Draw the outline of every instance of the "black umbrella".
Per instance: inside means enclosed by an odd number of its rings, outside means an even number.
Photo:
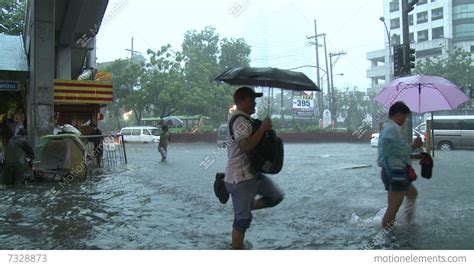
[[[297,91],[320,91],[316,84],[307,77],[304,73],[274,68],[264,68],[242,67],[235,67],[227,70],[214,79],[217,80],[222,81],[232,85],[240,85],[259,86],[273,88],[279,88]]]
[[[180,119],[176,117],[172,116],[170,116],[162,118],[162,125],[165,125],[175,127],[182,127],[183,123],[184,122]]]

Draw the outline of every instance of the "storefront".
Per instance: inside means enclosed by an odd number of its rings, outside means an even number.
[[[23,43],[21,37],[0,34],[0,59],[0,122],[7,118],[13,119],[15,111],[19,110],[26,111],[26,87],[28,83],[28,66],[25,52],[23,47]],[[2,135],[2,140],[0,143],[6,143],[7,140],[3,141],[3,122],[0,127],[0,135]],[[27,121],[23,121],[26,127]]]
[[[90,130],[89,124],[92,123],[98,125],[99,120],[103,120],[103,116],[100,111],[101,107],[112,102],[113,94],[112,81],[87,81],[65,80],[54,80],[54,101],[55,123],[57,125],[71,124],[78,129],[84,134],[87,135]]]

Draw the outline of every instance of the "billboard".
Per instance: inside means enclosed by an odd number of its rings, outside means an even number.
[[[315,92],[309,91],[304,91],[302,92],[295,92],[294,96],[293,97],[293,106],[292,106],[294,114],[300,116],[306,116],[304,115],[310,116],[314,115],[315,105]]]

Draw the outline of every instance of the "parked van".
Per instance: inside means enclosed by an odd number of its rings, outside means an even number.
[[[227,145],[227,138],[228,128],[227,130],[228,125],[226,124],[221,124],[218,129],[217,134],[217,146],[222,147],[226,147]]]
[[[433,146],[440,150],[469,149],[474,149],[474,115],[467,115],[465,116],[434,116],[432,125],[433,129],[433,136],[434,144]],[[420,132],[425,133],[426,129],[426,123],[423,123],[414,128]]]
[[[133,142],[146,143],[159,142],[161,130],[156,127],[142,126],[137,126],[135,127],[126,127],[121,129],[120,134],[124,136],[123,137],[125,142]]]

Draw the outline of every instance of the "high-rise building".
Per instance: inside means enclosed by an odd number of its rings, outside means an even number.
[[[313,48],[305,37],[313,32],[313,21],[301,16],[295,8],[291,5],[286,6],[273,8],[265,7],[260,7],[254,16],[249,18],[245,26],[245,39],[252,48],[251,59],[251,66],[256,67],[274,67],[286,69],[315,64],[315,53]],[[297,70],[305,73],[315,81],[315,68],[302,68]],[[310,29],[305,34],[304,28]]]
[[[416,49],[416,60],[437,56],[446,56],[448,52],[452,50],[456,47],[459,47],[474,54],[474,0],[419,0],[414,9],[409,15],[409,32],[410,46]],[[367,77],[371,79],[371,86],[369,93],[376,93],[382,88],[385,83],[389,82],[393,74],[393,64],[391,58],[393,51],[393,46],[402,43],[402,19],[401,0],[384,0],[384,20],[388,28],[390,39],[385,33],[386,48],[382,50],[367,52],[367,58],[371,63],[370,68],[367,72]]]

